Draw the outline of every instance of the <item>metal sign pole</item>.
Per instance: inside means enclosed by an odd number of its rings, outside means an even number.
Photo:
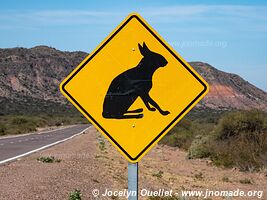
[[[128,193],[129,195],[128,200],[138,200],[138,163],[132,163],[128,162]]]

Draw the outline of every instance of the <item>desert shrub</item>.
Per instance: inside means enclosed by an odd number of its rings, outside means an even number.
[[[264,113],[257,111],[242,111],[244,112],[238,111],[240,112],[234,112],[227,115],[220,120],[217,132],[219,140],[220,139],[228,139],[237,136],[242,136],[245,140],[245,138],[251,140],[258,141],[260,135],[264,134],[264,129],[266,129],[265,118]]]
[[[13,121],[12,119],[12,124],[17,125],[19,125],[24,124],[28,122],[28,119],[22,116],[17,116],[19,117],[14,117]]]
[[[209,123],[216,124],[221,117],[226,113],[226,111],[220,110],[215,110],[208,108],[203,109],[203,108],[194,107],[185,117],[187,119],[196,120],[200,122],[207,123]]]
[[[208,135],[213,129],[215,125],[214,123],[204,122],[204,119],[200,120],[193,120],[189,118],[181,120],[160,142],[160,144],[163,144],[168,145],[174,147],[178,147],[187,150],[189,149],[192,143],[196,138],[200,136],[200,137]]]
[[[162,178],[162,177],[164,173],[162,170],[160,170],[156,173],[154,173],[151,175],[158,178]]]
[[[55,123],[55,126],[59,126],[63,125],[63,123],[59,121]]]
[[[168,145],[173,147],[177,147],[185,149],[188,149],[190,146],[193,139],[193,133],[190,129],[191,125],[191,122],[188,120],[182,120],[179,124],[172,129],[160,142],[160,144],[163,144]]]
[[[239,182],[243,184],[253,184],[253,181],[251,179],[247,178],[243,179],[242,178]]]
[[[216,165],[222,165],[228,167],[237,166],[243,170],[254,170],[266,165],[267,159],[266,160],[267,148],[267,125],[266,114],[262,112],[258,111],[238,111],[240,112],[235,112],[225,115],[219,122],[218,126],[215,131],[215,137],[214,141],[212,141],[210,146],[212,154],[211,153],[211,158]]]
[[[221,113],[209,112],[205,114],[203,118],[201,118],[202,114],[206,111],[192,112],[191,117],[187,117],[180,122],[160,141],[160,144],[165,144],[170,146],[177,147],[188,150],[188,158],[204,158],[209,157],[215,165],[227,167],[231,167],[236,166],[242,170],[258,170],[267,166],[267,114],[257,110],[252,110],[250,111],[232,111]],[[208,117],[209,113],[217,118],[213,121]]]
[[[61,125],[77,124],[82,123],[88,123],[88,122],[83,116],[79,115],[75,116],[71,115],[58,115],[48,114],[50,115],[43,113],[45,114],[33,115],[6,115],[0,116],[0,135],[15,134],[27,133],[31,132],[36,131],[38,127],[52,126]]]
[[[77,189],[76,189],[70,193],[69,196],[69,200],[81,200],[82,198],[81,199],[82,196],[81,191]]]
[[[101,151],[107,150],[106,149],[105,143],[106,144],[104,139],[102,138],[103,139],[99,140],[99,147]]]
[[[29,132],[35,131],[38,125],[38,124],[35,118],[34,117],[18,116],[11,116],[3,119],[2,118],[0,124],[4,123],[6,127],[5,133],[3,134],[17,134]]]
[[[37,158],[37,161],[45,163],[58,163],[62,161],[59,159],[57,159],[53,156],[45,156]]]
[[[211,151],[209,143],[210,143],[210,137],[208,136],[204,136],[198,135],[193,141],[188,151],[188,157],[189,159],[198,158],[206,158],[210,156],[211,155]]]
[[[17,128],[18,132],[16,133],[24,133],[36,131],[37,126],[38,125],[34,122],[31,121]]]
[[[230,180],[228,176],[223,176],[222,179],[223,182],[230,182]]]
[[[0,135],[5,135],[6,130],[6,126],[3,124],[1,124],[0,127]]]
[[[197,180],[203,180],[204,178],[204,176],[202,172],[201,172],[194,174],[194,178]]]

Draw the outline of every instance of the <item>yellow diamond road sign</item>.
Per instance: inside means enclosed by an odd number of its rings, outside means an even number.
[[[203,79],[182,57],[158,35],[154,29],[137,14],[131,14],[89,55],[82,62],[61,84],[61,91],[68,99],[130,162],[138,162],[170,129],[190,111],[208,92],[208,85]]]

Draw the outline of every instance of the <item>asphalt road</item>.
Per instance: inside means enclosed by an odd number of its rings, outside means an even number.
[[[11,159],[18,157],[22,157],[25,153],[25,155],[41,148],[46,148],[57,143],[57,142],[61,142],[68,138],[69,138],[81,132],[90,126],[88,125],[76,125],[74,126],[73,126],[61,129],[44,132],[38,133],[14,137],[4,138],[0,138],[0,164],[8,160],[13,160]]]

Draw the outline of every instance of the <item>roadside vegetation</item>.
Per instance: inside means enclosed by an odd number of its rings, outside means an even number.
[[[164,172],[160,170],[161,171],[156,172],[158,173],[154,173],[151,175],[158,178],[162,178],[163,176],[163,174]]]
[[[196,117],[196,114],[190,115],[184,119],[173,129],[166,135],[160,143],[171,146],[180,148],[188,151],[188,159],[203,158],[209,158],[216,166],[233,167],[237,167],[242,170],[247,171],[257,171],[267,167],[267,117],[266,113],[256,110],[251,111],[235,111],[224,113],[218,113],[218,115],[210,114],[216,116],[211,119],[209,114],[203,115],[202,118]]]
[[[70,193],[69,196],[69,200],[81,200],[82,198],[82,194],[80,190],[76,189]]]
[[[0,136],[6,135],[10,135],[27,133],[36,131],[37,129],[41,127],[58,126],[74,124],[83,123],[88,123],[86,119],[83,116],[79,115],[65,115],[67,116],[59,115],[55,116],[53,115],[46,114],[42,115],[4,115],[0,116]]]
[[[233,167],[237,167],[242,170],[247,171],[253,171],[266,170],[267,166],[267,114],[259,110],[243,111],[225,111],[201,110],[193,109],[190,113],[173,128],[160,142],[160,144],[181,148],[187,151],[189,159],[204,158],[209,158],[216,166]],[[0,136],[3,135],[19,134],[33,132],[42,127],[69,125],[89,122],[84,117],[76,112],[71,112],[71,114],[57,115],[53,114],[31,115],[0,115]],[[105,151],[105,142],[101,140],[99,146],[102,151]]]
[[[53,156],[45,156],[37,158],[37,161],[45,163],[58,163],[62,161],[59,159],[57,159]]]

